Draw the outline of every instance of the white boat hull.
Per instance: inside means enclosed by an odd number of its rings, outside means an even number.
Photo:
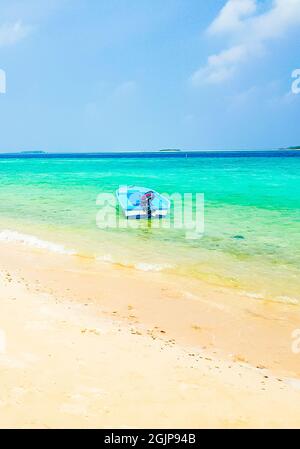
[[[147,189],[143,187],[133,186],[122,186],[117,190],[116,195],[120,207],[124,214],[126,218],[131,219],[164,218],[168,215],[170,207],[170,201],[157,192]],[[148,212],[142,206],[142,196],[147,192],[153,192],[153,199],[151,202],[151,217],[148,216]]]

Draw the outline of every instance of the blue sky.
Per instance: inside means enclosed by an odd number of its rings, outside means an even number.
[[[148,150],[165,148],[210,149],[269,148],[300,144],[299,120],[300,96],[292,93],[292,72],[300,66],[300,0],[55,0],[0,0],[0,68],[6,72],[6,94],[0,94],[0,151],[40,150],[62,151]]]

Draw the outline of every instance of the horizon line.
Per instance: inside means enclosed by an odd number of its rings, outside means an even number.
[[[290,146],[290,147],[248,148],[242,148],[244,149],[236,148],[212,149],[181,149],[177,148],[156,149],[144,149],[122,150],[112,149],[114,150],[90,150],[86,151],[70,150],[38,150],[0,151],[0,155],[33,155],[40,156],[44,155],[75,154],[113,154],[115,153],[120,154],[145,153],[170,154],[174,153],[178,154],[182,153],[219,152],[257,152],[292,151],[296,151],[300,150],[300,146]]]

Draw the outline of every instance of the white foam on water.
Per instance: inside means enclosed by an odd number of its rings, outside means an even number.
[[[115,261],[113,258],[111,254],[105,254],[97,257],[97,260],[105,263],[109,263],[117,265],[121,265],[125,267],[132,268],[133,268],[140,271],[149,272],[159,272],[168,269],[174,268],[175,266],[170,264],[164,263],[166,264],[155,264],[147,263],[139,262],[141,263],[132,264],[128,262],[123,263]]]
[[[258,299],[262,300],[265,299],[265,298],[263,294],[248,292],[243,292],[244,295],[250,298],[254,299]]]
[[[113,263],[113,259],[111,255],[110,254],[106,254],[102,256],[98,256],[97,259],[99,261],[107,263]]]
[[[156,272],[165,271],[163,270],[174,268],[174,265],[168,264],[158,264],[143,263],[139,263],[134,265],[134,267],[138,270],[148,272]]]
[[[287,296],[281,296],[275,299],[277,300],[275,301],[279,302],[292,305],[297,305],[299,304],[299,300],[298,299]]]
[[[73,250],[68,250],[62,245],[40,239],[33,235],[24,234],[14,231],[8,230],[0,231],[0,241],[4,242],[8,242],[19,243],[36,248],[45,250],[56,253],[70,255],[74,255],[77,253]]]
[[[241,291],[241,295],[252,299],[263,300],[272,302],[285,304],[292,305],[296,305],[300,304],[298,299],[287,296],[282,296],[270,298],[267,297],[262,294],[258,293],[248,292],[243,291],[242,293]]]

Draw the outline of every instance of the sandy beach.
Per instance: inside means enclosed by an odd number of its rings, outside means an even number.
[[[102,429],[104,444],[131,445],[197,445],[197,429],[300,429],[300,135],[299,131],[300,89],[299,47],[300,29],[300,0],[227,0],[119,1],[0,0],[0,411],[0,429]],[[142,437],[140,430],[158,429],[152,440]]]
[[[1,275],[1,303],[0,326],[2,337],[0,359],[1,378],[0,395],[0,428],[127,428],[142,427],[197,428],[300,427],[300,355],[292,353],[292,332],[300,326],[300,313],[297,306],[259,301],[233,289],[228,289],[159,273],[148,273],[74,256],[59,255],[19,244],[1,243],[0,271]]]

